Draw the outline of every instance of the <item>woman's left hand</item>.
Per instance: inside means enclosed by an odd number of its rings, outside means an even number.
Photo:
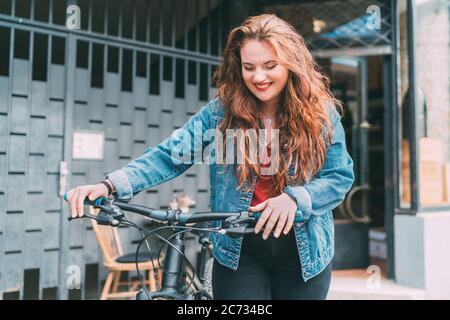
[[[269,199],[255,206],[252,206],[248,209],[252,212],[257,212],[262,211],[261,215],[255,227],[255,232],[256,234],[264,227],[263,239],[266,240],[275,226],[274,235],[277,239],[282,231],[286,235],[290,230],[294,222],[297,206],[291,197],[284,193],[281,193],[280,195]]]

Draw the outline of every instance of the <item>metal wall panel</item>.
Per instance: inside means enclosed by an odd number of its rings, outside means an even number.
[[[42,192],[45,188],[45,178],[46,174],[45,167],[45,158],[42,154],[37,155],[29,155],[28,160],[28,180],[27,191],[38,191]]]
[[[26,194],[26,190],[23,188],[26,184],[26,179],[25,175],[21,174],[7,174],[6,203],[6,213],[9,211],[18,211],[23,212],[25,204]]]
[[[63,121],[62,121],[64,113],[64,102],[62,101],[50,101],[48,105],[47,104],[48,134],[51,135],[57,135],[62,136],[63,134]],[[59,155],[58,160],[60,157]]]
[[[47,138],[48,134],[47,129],[47,120],[44,115],[44,117],[35,117],[30,119],[30,125],[29,148],[29,152],[32,153],[45,154],[47,151]]]
[[[0,153],[2,153],[6,152],[7,148],[7,131],[7,120],[8,122],[7,115],[5,114],[0,114]]]
[[[18,133],[22,133],[26,134],[27,130],[27,124],[28,120],[27,113],[27,105],[28,99],[23,97],[12,97],[11,118],[11,132]]]
[[[22,135],[10,135],[9,157],[9,164],[8,168],[9,172],[25,172],[26,168],[26,146],[27,142],[26,140],[26,136]]]
[[[118,74],[115,74],[107,72],[105,78],[105,83],[108,85],[105,85],[106,95],[106,104],[108,104],[117,105],[119,101],[120,87],[120,78]]]
[[[47,139],[47,152],[46,156],[47,162],[47,172],[56,173],[60,172],[59,171],[59,167],[61,159],[61,155],[63,150],[63,138],[61,137],[55,136],[51,136],[49,135]]]
[[[7,167],[6,162],[7,164],[6,158],[6,154],[1,154],[0,152],[0,197],[2,197],[4,201],[4,194],[6,190],[6,177]],[[5,208],[4,207],[0,206],[0,214],[2,214],[5,212],[1,210]],[[1,215],[0,217],[0,226],[1,226]],[[0,227],[0,231],[1,231],[1,227]]]
[[[65,70],[64,66],[51,64],[49,68],[50,74],[49,73],[50,85],[50,98],[63,99],[65,93],[64,90],[64,82]]]
[[[14,30],[16,26],[30,34],[28,58],[11,58],[9,77],[0,76],[0,268],[1,272],[0,293],[18,290],[23,297],[23,274],[26,269],[39,269],[40,281],[40,296],[44,288],[58,287],[58,297],[67,298],[67,266],[76,265],[84,272],[86,264],[99,263],[100,280],[106,275],[97,243],[89,220],[69,223],[65,220],[71,211],[59,197],[60,162],[64,160],[68,162],[70,174],[68,187],[97,182],[106,174],[119,168],[143,153],[148,146],[153,147],[166,138],[208,101],[199,101],[199,63],[217,64],[219,57],[210,55],[211,49],[200,53],[198,23],[220,2],[204,0],[202,12],[190,17],[189,26],[196,30],[196,50],[187,52],[187,38],[180,28],[171,28],[170,46],[162,45],[164,20],[160,19],[160,43],[149,43],[117,37],[98,37],[91,32],[70,33],[62,26],[37,24],[31,19],[24,19],[28,23],[19,25],[14,17],[4,25],[11,29],[10,56],[14,55]],[[172,200],[175,191],[183,191],[199,203],[196,210],[207,210],[208,184],[208,170],[194,167],[180,177],[162,185],[140,193],[131,201],[156,208],[166,208]],[[105,143],[104,160],[78,160],[66,156],[72,154],[72,130],[104,131]],[[34,33],[49,34],[45,79],[33,80]],[[140,235],[130,228],[120,228],[119,232],[125,252],[135,249]],[[76,67],[78,39],[89,44],[86,66]],[[108,48],[111,44],[118,49],[117,72],[108,70]],[[104,46],[104,57],[94,57],[104,67],[93,70],[92,48],[98,44]],[[187,60],[196,61],[196,84],[187,84]],[[163,80],[164,56],[172,59],[171,80]],[[54,36],[64,38],[64,57],[56,56],[59,50],[53,50]],[[131,51],[133,59],[130,69],[122,69],[124,50]],[[184,60],[184,79],[176,79],[176,59]],[[137,51],[146,55],[145,73],[137,68]],[[123,71],[131,73],[129,91],[123,90]],[[94,73],[99,71],[103,80],[94,87],[92,79]],[[159,67],[151,63],[151,55],[159,57]],[[211,45],[211,32],[207,30],[207,46]],[[175,97],[176,86],[183,93],[183,97]],[[142,218],[132,216],[131,221],[142,223]],[[156,76],[152,70],[160,70]],[[209,23],[202,23],[209,28]]]
[[[44,288],[58,287],[59,267],[59,250],[44,250],[42,260],[41,272],[40,273],[41,287]]]
[[[0,291],[3,292],[20,291],[23,287],[22,253],[23,252],[16,252],[12,253],[4,253],[2,261],[1,271]],[[2,242],[5,243],[6,239]]]
[[[59,192],[59,177],[58,173],[54,174],[47,173],[46,180],[46,188],[45,192],[46,200],[45,199],[46,205],[46,211],[60,211],[61,209],[61,200],[58,196]]]
[[[43,216],[43,237],[42,241],[44,249],[55,249],[59,248],[60,241],[59,240],[60,232],[59,234],[60,226],[60,212],[46,212]]]
[[[9,79],[8,77],[0,76],[0,113],[6,113],[8,110],[8,103],[9,99],[8,99],[10,94]]]
[[[88,105],[87,115],[89,115],[89,118],[93,120],[103,120],[104,114],[104,93],[102,89],[92,88],[90,90],[89,102]]]
[[[28,95],[28,92],[30,80],[30,65],[29,61],[24,60],[20,59],[13,59],[12,66],[13,64],[12,73],[13,77],[12,86],[12,93],[16,95]]]
[[[31,93],[30,105],[31,107],[31,115],[36,116],[46,116],[47,112],[47,83],[40,81],[32,81],[31,88],[32,88]]]
[[[42,251],[43,249],[41,240],[43,236],[40,231],[26,232],[25,235],[24,243],[23,260],[24,258],[23,265],[23,269],[40,269],[42,262]]]
[[[39,192],[27,193],[27,198],[25,212],[25,230],[42,230],[44,222],[43,217],[45,213],[45,196],[43,192]],[[41,180],[45,181],[44,179]]]
[[[131,111],[134,108],[133,103],[134,103],[133,98],[133,93],[127,92],[121,92],[121,94],[119,98],[120,103],[119,105],[120,123],[132,123],[133,119],[133,115]]]
[[[20,212],[19,214],[13,213],[15,214],[6,214],[5,225],[5,229],[9,232],[5,232],[4,243],[4,251],[6,252],[21,251],[23,243],[22,239],[23,233],[23,216]]]

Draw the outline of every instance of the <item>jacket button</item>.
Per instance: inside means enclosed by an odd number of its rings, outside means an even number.
[[[306,244],[304,243],[306,242],[302,241],[300,242],[301,246],[304,246]]]
[[[302,225],[299,221],[297,224],[296,222],[296,226],[299,227]]]
[[[308,272],[305,272],[304,274],[307,278],[310,274]]]

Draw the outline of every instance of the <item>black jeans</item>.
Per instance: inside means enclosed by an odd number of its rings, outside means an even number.
[[[288,235],[281,234],[277,240],[272,233],[266,241],[262,237],[262,233],[245,235],[243,241],[241,254],[238,269],[235,271],[222,265],[214,259],[212,281],[214,299],[221,300],[274,300],[278,299],[295,300],[305,299],[310,300],[324,300],[328,294],[331,278],[331,263],[319,274],[306,282],[302,279],[302,272],[294,234],[292,229]]]

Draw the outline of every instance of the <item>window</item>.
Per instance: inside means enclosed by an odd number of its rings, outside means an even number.
[[[450,205],[450,116],[450,3],[446,1],[416,1],[416,17],[417,21],[415,37],[415,53],[416,105],[418,138],[419,166],[419,181],[418,185],[420,206],[433,206]]]
[[[164,1],[163,2],[163,45],[168,46],[172,46],[172,29],[173,21],[173,1],[171,0],[166,0]]]
[[[193,51],[197,51],[197,20],[198,0],[192,0],[186,9],[186,26],[188,38],[188,50]]]
[[[52,36],[52,51],[51,62],[54,64],[64,65],[65,61],[65,38],[56,36]]]
[[[400,116],[399,133],[401,138],[400,159],[401,169],[399,173],[400,175],[400,207],[405,208],[409,208],[411,205],[411,190],[410,186],[411,180],[411,161],[409,152],[411,139],[409,130],[410,124],[410,115],[409,108],[410,99],[408,98],[409,94],[409,89],[408,76],[409,72],[408,55],[408,48],[407,21],[408,23],[406,0],[400,0],[398,3],[399,39],[399,52],[398,81],[399,85],[398,89],[399,93],[398,103]]]
[[[176,61],[176,72],[175,93],[175,97],[180,98],[184,98],[185,96],[185,60],[183,59],[177,58]]]
[[[103,81],[104,59],[104,45],[100,44],[94,43],[92,49],[92,57],[91,80],[91,85],[92,87],[103,88]]]
[[[49,20],[49,12],[50,0],[40,0],[34,2],[34,20],[40,21],[43,22],[48,22]]]
[[[108,31],[107,29],[108,35],[117,36],[118,36],[118,28],[119,14],[120,0],[108,0]]]
[[[104,0],[96,0],[91,2],[92,4],[92,31],[99,33],[104,33],[105,17],[105,4]]]
[[[119,60],[119,50],[117,47],[109,46],[108,47],[108,60],[107,71],[113,73],[118,73],[118,72],[119,66],[118,68]]]
[[[79,68],[83,68],[87,69],[89,66],[89,60],[88,56],[89,50],[89,43],[81,40],[77,40],[77,49],[76,66]]]
[[[184,49],[185,45],[185,29],[186,31],[185,20],[186,10],[188,6],[185,5],[187,1],[181,0],[176,0],[175,7],[175,16],[176,14],[175,21],[176,28],[175,39],[175,44],[176,48]]]
[[[161,11],[160,0],[151,0],[150,3],[150,42],[152,43],[159,44],[160,40],[160,15]]]
[[[220,22],[219,16],[220,18],[219,11],[219,6],[217,6],[213,11],[212,10],[210,22],[211,20],[211,32],[210,36],[211,46],[211,54],[214,55],[218,56],[219,54],[219,50],[220,24],[219,26]]]
[[[200,63],[200,76],[199,95],[199,100],[204,101],[208,101],[209,90],[208,89],[208,80],[209,76],[208,71],[208,64],[204,63]]]
[[[133,83],[132,83],[133,61],[133,50],[123,49],[122,54],[122,71],[121,69],[122,77],[122,91],[126,91],[131,92],[132,90]]]
[[[121,34],[123,38],[126,38],[131,39],[133,36],[133,20],[134,4],[135,4],[134,0],[127,0],[127,1],[126,5],[123,5],[121,9],[122,15],[122,27]]]
[[[65,25],[66,15],[67,4],[66,0],[54,0],[53,3],[53,23],[56,24],[61,25]]]
[[[28,31],[18,30],[20,29],[15,29],[14,36],[14,56],[15,58],[28,60],[29,58],[30,33]]]
[[[8,76],[9,74],[10,51],[10,39],[11,29],[3,27],[0,26],[0,48],[2,48],[0,51],[0,75],[4,76]]]
[[[155,95],[159,95],[160,91],[160,55],[155,54],[151,54],[150,57],[150,79],[149,83],[150,87],[149,89],[149,93]]]
[[[200,12],[199,13],[199,18],[200,16],[201,20],[199,23],[199,29],[201,30],[199,33],[199,49],[201,53],[208,53],[208,1],[206,0],[200,0],[199,8]]]
[[[168,56],[164,56],[163,61],[163,80],[167,81],[171,81],[173,80],[172,76],[173,58]]]
[[[36,33],[34,35],[33,59],[32,80],[47,81],[47,72],[48,50],[48,35],[44,34]]]
[[[0,13],[8,15],[11,15],[12,8],[12,4],[11,0],[4,0],[0,1]]]
[[[139,77],[146,77],[147,65],[147,53],[145,52],[137,52],[136,67],[136,76]]]
[[[136,3],[136,39],[140,41],[146,41],[147,35],[147,3],[145,0],[137,0]]]
[[[78,5],[80,9],[81,15],[81,29],[85,30],[89,30],[89,26],[90,6],[90,1],[88,0],[78,0]]]
[[[15,3],[15,16],[29,19],[30,17],[31,9],[31,5],[30,0],[16,0]]]
[[[197,63],[194,61],[189,60],[188,63],[188,84],[196,85],[197,83]]]

